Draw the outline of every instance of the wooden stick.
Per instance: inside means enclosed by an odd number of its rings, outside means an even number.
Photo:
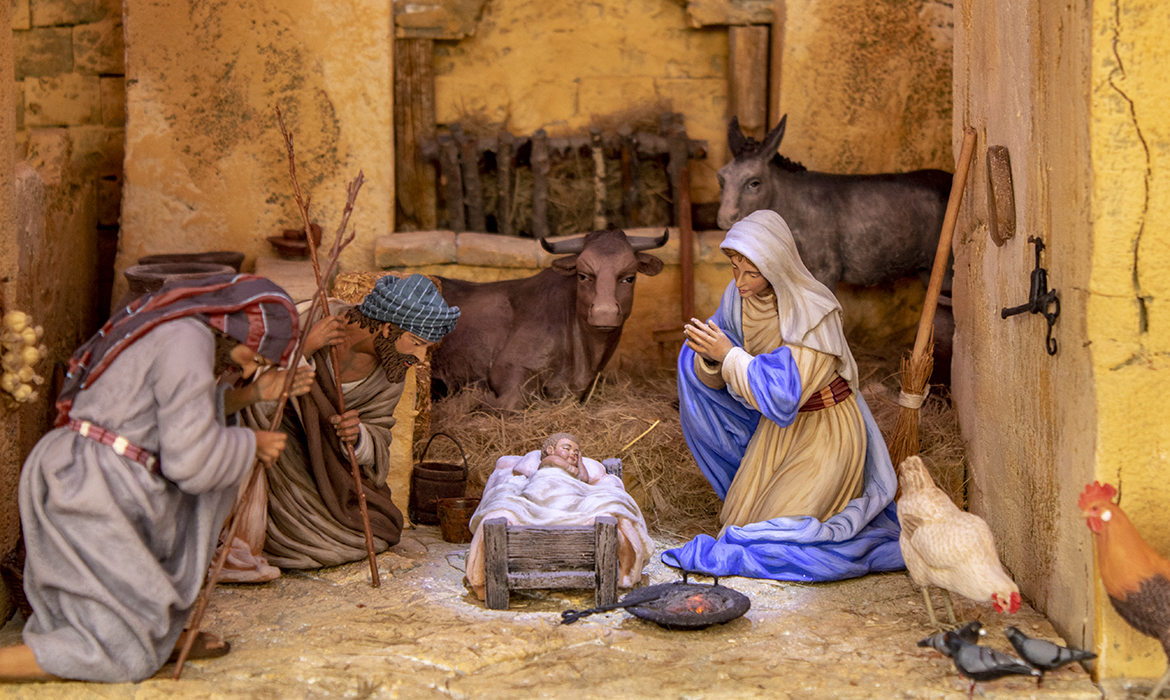
[[[623,125],[619,131],[620,143],[622,197],[620,226],[625,227],[634,227],[637,216],[637,206],[639,178],[636,147],[631,128],[627,125]]]
[[[656,419],[653,424],[642,433],[631,441],[619,451],[619,455],[627,450],[653,430],[661,421],[661,419]]]
[[[598,231],[607,229],[607,222],[605,214],[605,202],[606,196],[604,151],[600,129],[594,127],[591,131],[591,153],[594,163],[594,193],[595,199],[593,228]]]
[[[679,173],[679,189],[677,195],[678,209],[681,280],[681,298],[682,318],[684,325],[694,318],[694,233],[692,225],[689,164],[685,163]]]
[[[902,394],[911,397],[921,396],[932,368],[933,322],[943,279],[950,256],[952,240],[975,146],[976,130],[966,126],[960,154],[951,189],[937,250],[912,353],[908,361],[904,360],[902,367]],[[888,445],[891,459],[896,469],[906,457],[919,453],[918,427],[918,409],[902,403]]]
[[[497,165],[497,231],[502,235],[510,236],[514,235],[511,210],[512,200],[512,182],[513,144],[515,140],[512,134],[506,131],[500,131],[497,137],[496,161]]]
[[[361,478],[361,469],[351,443],[344,443],[356,489],[370,567],[373,588],[380,587],[380,581],[366,499]],[[285,141],[295,198],[307,235],[310,229],[308,206],[303,197],[296,173],[295,157],[292,134],[287,131],[278,108],[277,115],[281,131]],[[358,194],[364,182],[364,173],[360,171],[358,175],[347,187],[347,199],[335,237],[335,244],[343,238]],[[323,276],[316,249],[310,240],[309,251],[317,283],[317,294],[324,317],[330,314],[326,289],[328,278]],[[329,349],[337,402],[336,410],[339,416],[346,412],[340,372],[339,348],[333,344]],[[306,325],[311,326],[315,320],[311,315]]]
[[[462,176],[459,163],[458,147],[450,136],[445,134],[438,137],[440,156],[441,178],[445,186],[446,207],[448,215],[448,227],[453,231],[460,232],[466,230]]]
[[[475,139],[464,134],[460,123],[455,123],[450,126],[451,133],[459,150],[464,196],[467,207],[467,230],[477,232],[486,232],[486,223],[483,203],[482,184],[479,172],[478,153],[475,147]]]

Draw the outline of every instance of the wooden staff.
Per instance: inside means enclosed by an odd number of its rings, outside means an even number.
[[[933,324],[937,303],[951,250],[951,243],[966,184],[968,172],[975,146],[976,132],[973,127],[966,127],[957,167],[955,172],[930,280],[912,354],[902,360],[902,387],[899,397],[899,411],[894,429],[888,441],[888,447],[892,463],[897,468],[905,458],[917,454],[919,450],[918,411],[925,398],[924,388],[933,368]]]
[[[288,132],[278,108],[277,116],[288,154],[290,174],[297,204],[309,242],[310,257],[317,281],[317,295],[323,315],[330,315],[326,289],[328,277],[323,277],[316,249],[310,234],[311,226],[308,215],[308,204],[304,199],[297,179],[292,135]],[[343,442],[350,465],[358,500],[370,567],[373,587],[380,587],[380,581],[368,511],[367,502],[361,478],[361,469],[356,457],[352,443]],[[334,241],[340,241],[347,227],[356,197],[364,182],[364,175],[360,170],[357,178],[348,185],[346,202]],[[330,356],[337,399],[337,412],[340,417],[346,410],[340,374],[339,348],[335,345],[330,345]],[[311,326],[315,319],[311,314],[305,326]]]
[[[222,546],[216,557],[188,626],[187,635],[180,653],[172,679],[178,680],[196,638],[210,598],[215,588],[239,526],[240,518],[238,512],[233,511],[229,520],[226,544]],[[310,327],[306,325],[301,330],[301,334],[290,360],[289,366],[272,421],[272,426],[279,426],[289,395]],[[343,241],[339,237],[334,243],[326,268],[325,280],[335,270],[340,253],[353,239],[352,235]],[[258,486],[260,471],[264,466],[256,459],[242,497],[242,502],[249,502],[253,493]],[[309,319],[315,314],[319,300],[315,297],[309,309]]]

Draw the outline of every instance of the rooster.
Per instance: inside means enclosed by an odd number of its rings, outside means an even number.
[[[1004,570],[998,558],[992,533],[986,523],[977,516],[960,510],[942,490],[937,487],[920,458],[911,455],[899,467],[901,496],[897,502],[897,510],[902,529],[899,541],[905,563],[912,580],[922,588],[931,624],[935,629],[942,629],[935,616],[928,589],[930,584],[942,588],[951,624],[956,623],[949,595],[951,591],[978,602],[991,602],[996,612],[1016,613],[1021,604],[1021,598],[1016,585]]]
[[[1141,633],[1159,640],[1170,662],[1170,563],[1145,542],[1121,508],[1111,501],[1117,492],[1113,485],[1096,482],[1086,487],[1079,499],[1078,504],[1094,537],[1097,565],[1105,589],[1114,608],[1125,622]],[[1147,698],[1156,698],[1170,679],[1170,666]]]

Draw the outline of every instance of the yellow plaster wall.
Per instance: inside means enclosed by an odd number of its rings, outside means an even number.
[[[1170,30],[1170,16],[1162,4],[1133,0],[1093,2],[1089,132],[1091,149],[1093,249],[1087,314],[1092,366],[1097,385],[1096,477],[1121,486],[1120,503],[1144,537],[1164,556],[1170,556],[1170,531],[1165,507],[1170,501],[1170,413],[1159,406],[1170,389],[1170,105],[1170,84],[1165,80],[1170,51],[1165,38]],[[1098,639],[1105,676],[1159,676],[1167,661],[1158,643],[1131,630],[1112,610],[1102,589],[1098,588]]]
[[[127,92],[126,169],[116,299],[127,289],[120,272],[145,254],[230,249],[246,252],[249,266],[256,255],[272,256],[266,237],[301,224],[292,196],[284,146],[276,125],[275,108],[279,105],[297,142],[299,178],[312,203],[311,214],[331,238],[345,201],[345,185],[362,169],[367,179],[351,221],[358,234],[342,258],[343,269],[369,269],[375,237],[393,228],[392,32],[390,3],[383,0],[245,0],[233,3],[190,3],[183,0],[126,0]]]
[[[1103,677],[1160,675],[1166,662],[1158,644],[1133,632],[1113,611],[1094,571],[1092,540],[1075,502],[1084,485],[1096,478],[1122,485],[1122,505],[1156,549],[1170,555],[1165,509],[1170,491],[1165,474],[1170,415],[1158,406],[1168,390],[1166,312],[1160,308],[1170,268],[1170,206],[1166,194],[1170,90],[1163,79],[1167,53],[1163,41],[1170,19],[1148,3],[1096,1],[1082,6],[967,0],[956,5],[955,78],[955,150],[964,123],[979,129],[979,144],[956,239],[954,391],[970,464],[972,509],[986,517],[995,534],[1002,559],[1031,603],[1046,613],[1066,640],[1098,651],[1097,673]],[[990,144],[1009,147],[1018,225],[1015,238],[998,248],[988,237],[986,149]],[[1035,257],[1028,235],[1042,236],[1049,287],[1060,291],[1061,311],[1054,334],[1060,348],[1054,358],[1044,352],[1045,321],[1030,314],[1001,320],[999,309],[1026,302]]]
[[[780,86],[780,111],[789,115],[781,152],[812,169],[842,173],[884,172],[931,168],[953,171],[954,159],[950,147],[952,112],[951,88],[953,31],[951,3],[932,1],[785,0],[784,42]]]

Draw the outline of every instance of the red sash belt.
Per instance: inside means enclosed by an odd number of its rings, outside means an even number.
[[[815,393],[799,408],[798,412],[810,412],[823,409],[841,402],[853,393],[847,381],[838,375],[833,381],[819,391]]]
[[[140,464],[154,474],[160,474],[159,459],[156,455],[130,442],[125,438],[88,422],[70,418],[67,427],[82,436],[111,447],[116,453]]]

